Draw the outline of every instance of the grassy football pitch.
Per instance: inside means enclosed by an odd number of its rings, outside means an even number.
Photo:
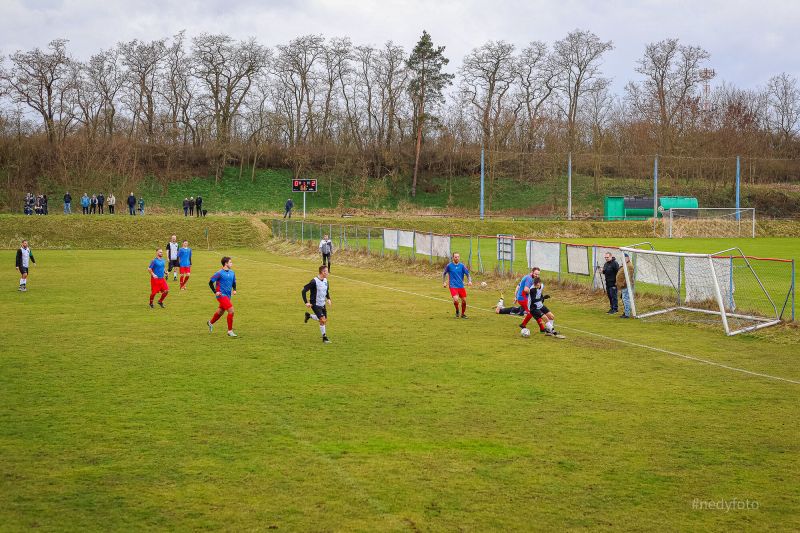
[[[171,291],[166,309],[147,308],[149,251],[37,251],[27,293],[16,293],[17,273],[7,267],[0,276],[5,311],[0,330],[0,529],[89,530],[161,529],[298,530],[522,530],[598,528],[657,530],[800,529],[800,352],[796,328],[784,327],[728,338],[717,328],[622,320],[606,315],[603,299],[583,301],[554,289],[549,304],[566,339],[519,336],[516,318],[490,313],[498,292],[472,288],[468,320],[455,320],[440,280],[333,265],[329,332],[332,345],[322,345],[316,323],[304,324],[300,289],[316,272],[317,262],[248,250],[231,250],[240,291],[235,298],[237,339],[226,338],[223,318],[211,335],[204,324],[216,307],[206,281],[219,266],[219,254],[197,250],[188,292]],[[0,263],[11,265],[14,251],[1,251]]]

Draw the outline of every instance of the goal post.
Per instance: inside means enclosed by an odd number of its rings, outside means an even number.
[[[756,237],[756,221],[754,208],[669,208],[663,217],[666,238],[703,237],[712,238],[727,237]]]
[[[687,323],[698,322],[710,322],[720,324],[727,335],[734,335],[775,325],[781,322],[794,288],[792,275],[793,261],[789,260],[755,258],[744,255],[738,247],[712,253],[686,253],[655,250],[651,243],[640,243],[619,249],[631,258],[632,270],[623,269],[627,286],[624,290],[630,302],[631,316],[640,319],[657,318]]]

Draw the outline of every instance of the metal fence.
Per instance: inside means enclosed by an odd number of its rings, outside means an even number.
[[[602,274],[605,252],[610,252],[621,264],[622,254],[616,246],[544,240],[505,234],[487,235],[446,234],[408,229],[311,222],[303,220],[275,219],[270,222],[274,237],[316,247],[326,234],[333,243],[334,250],[346,250],[380,257],[393,258],[444,265],[456,251],[471,271],[510,277],[523,276],[534,266],[541,268],[543,278],[586,287],[593,290],[605,290],[605,280]],[[776,300],[782,303],[781,318],[794,320],[795,300],[795,260],[781,260],[749,257],[754,270]],[[646,291],[646,283],[641,286]]]

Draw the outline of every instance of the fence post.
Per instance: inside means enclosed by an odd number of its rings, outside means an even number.
[[[371,229],[369,226],[367,229],[368,234],[367,253],[369,255],[371,255]]]
[[[305,221],[301,220],[301,242],[304,242],[304,222]]]
[[[414,261],[416,261],[416,237],[417,233],[415,229],[412,232],[412,250],[411,254],[413,262]],[[398,243],[398,248],[399,246],[399,241]]]
[[[399,236],[400,230],[398,229],[396,229],[396,244],[397,242],[396,249],[396,257],[399,257],[399,247],[400,249],[399,242]]]
[[[561,247],[563,243],[559,242],[559,251],[558,268],[558,272],[557,279],[559,283],[561,280]]]
[[[477,251],[479,266],[479,270],[481,273],[485,273],[484,270],[482,262],[482,257],[480,245],[480,236],[479,234],[476,238],[477,242]]]
[[[469,258],[468,262],[470,266],[471,269],[472,267],[472,235],[470,235],[469,238],[469,243],[470,247],[469,254]],[[452,235],[451,238],[451,249],[452,247]],[[452,254],[452,249],[451,252]]]
[[[430,264],[434,263],[433,262],[433,234],[434,233],[430,232],[430,247],[429,252],[430,252],[429,256],[430,260]]]
[[[384,256],[384,249],[385,245],[384,234],[385,230],[383,229],[381,229],[381,246],[380,257],[383,258]]]

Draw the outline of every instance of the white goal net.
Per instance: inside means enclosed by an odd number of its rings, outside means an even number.
[[[696,237],[701,238],[738,237],[756,237],[755,208],[670,208],[662,217],[665,229],[665,237],[674,238]]]
[[[632,316],[639,319],[656,318],[684,322],[708,322],[721,324],[727,336],[755,330],[780,323],[785,304],[781,300],[786,280],[786,271],[777,260],[763,260],[746,256],[737,248],[709,254],[656,251],[649,242],[620,248],[631,258],[632,268],[624,271],[627,287],[621,291],[628,291]],[[767,261],[777,262],[758,266],[761,277],[751,263]],[[774,286],[765,287],[765,282]]]

